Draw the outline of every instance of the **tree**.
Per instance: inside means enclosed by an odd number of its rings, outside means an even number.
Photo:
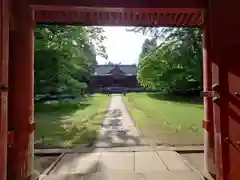
[[[153,90],[157,90],[169,93],[189,93],[189,91],[199,91],[202,87],[202,48],[201,44],[202,34],[199,29],[191,28],[165,28],[159,29],[153,28],[155,29],[134,29],[138,32],[148,33],[152,33],[152,39],[148,39],[143,43],[142,52],[140,56],[138,68],[138,80],[145,88]],[[149,42],[156,42],[157,40],[161,41],[160,45],[148,46]]]
[[[105,48],[102,44],[105,38],[102,34],[103,30],[97,27],[85,27],[69,26],[47,25],[37,25],[35,33],[36,40],[35,43],[35,62],[36,90],[35,90],[37,94],[47,94],[70,93],[77,93],[87,88],[90,77],[93,72],[93,66],[97,64],[96,55],[100,55],[107,58]]]
[[[151,39],[147,38],[144,42],[142,46],[142,50],[140,54],[140,58],[143,57],[148,54],[155,50],[155,49],[157,46],[157,42],[155,38]]]

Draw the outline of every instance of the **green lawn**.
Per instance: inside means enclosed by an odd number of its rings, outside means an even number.
[[[89,97],[82,100],[71,100],[57,101],[49,103],[35,103],[35,118],[36,122],[35,145],[36,148],[47,147],[72,147],[77,146],[83,144],[91,144],[95,140],[100,126],[100,122],[106,112],[109,101],[109,97],[105,95],[94,95],[96,96]]]
[[[182,144],[186,145],[191,144],[203,144],[203,131],[201,125],[203,117],[203,105],[198,103],[190,102],[186,99],[182,98],[164,98],[153,94],[141,93],[133,93],[127,95],[124,100],[128,107],[130,113],[133,117],[136,122],[137,127],[140,131],[145,142],[152,144],[166,144],[178,145]]]

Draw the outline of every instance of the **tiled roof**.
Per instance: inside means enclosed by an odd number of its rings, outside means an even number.
[[[121,69],[121,71],[127,74],[129,74],[136,75],[137,73],[137,69],[136,65],[99,65],[95,67],[95,73],[93,74],[98,75],[104,75],[108,73],[112,70],[117,66]]]

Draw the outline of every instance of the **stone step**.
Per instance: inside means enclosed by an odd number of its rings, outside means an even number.
[[[204,180],[204,177],[198,172],[193,172],[195,171],[190,172],[186,171],[166,171],[162,172],[154,171],[156,172],[143,173],[144,180]]]
[[[101,174],[99,173],[95,173],[90,175],[78,174],[51,174],[46,176],[41,180],[103,180]]]
[[[137,173],[126,170],[108,170],[104,172],[99,172],[92,174],[85,175],[81,174],[64,174],[58,175],[52,174],[47,176],[42,180],[204,180],[204,178],[197,172],[188,172],[168,171],[161,172],[157,171],[154,171],[150,173]]]
[[[94,153],[88,153],[80,154],[76,153],[68,154],[64,155],[60,162],[55,166],[51,172],[53,174],[91,174],[97,171],[98,166],[98,162],[100,155],[100,153],[96,152]]]
[[[190,171],[194,171],[185,162],[185,161],[177,152],[173,151],[153,151],[131,152],[102,152],[98,152],[90,153],[75,153],[65,154],[51,172],[55,174],[85,174],[88,172],[92,173],[97,171],[101,166],[105,166],[110,169],[118,170],[125,169],[131,170],[132,172],[136,172],[140,173],[156,171],[183,171],[187,172]]]

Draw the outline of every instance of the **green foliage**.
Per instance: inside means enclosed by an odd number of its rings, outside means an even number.
[[[93,66],[97,64],[96,55],[100,55],[107,58],[105,48],[102,44],[105,38],[102,34],[103,30],[102,28],[94,27],[63,26],[53,25],[37,25],[35,33],[36,40],[35,41],[35,76],[36,94],[41,94],[76,93],[83,92],[88,86],[89,79],[93,70]]]
[[[183,145],[203,144],[203,131],[201,121],[203,117],[203,105],[199,103],[199,98],[193,100],[193,98],[179,97],[162,96],[158,93],[132,93],[124,97],[124,100],[128,107],[129,111],[133,117],[136,123],[137,128],[141,131],[144,142],[149,144],[156,145],[168,144],[169,145]]]
[[[87,145],[92,146],[97,137],[100,126],[101,121],[106,113],[107,104],[109,103],[109,97],[104,95],[97,95],[73,100],[56,101],[52,101],[47,103],[39,102],[35,103],[35,116],[36,122],[35,145],[36,148],[48,148],[73,147],[81,145]]]
[[[161,91],[166,93],[187,92],[191,91],[200,90],[202,86],[202,47],[201,43],[202,35],[200,29],[188,28],[170,28],[156,29],[157,28],[148,30],[144,29],[135,29],[135,31],[141,31],[145,33],[150,33],[154,36],[150,39],[146,39],[143,45],[138,67],[139,68],[138,75],[138,80],[142,86],[148,89]],[[162,42],[158,47],[155,42],[160,40]]]

